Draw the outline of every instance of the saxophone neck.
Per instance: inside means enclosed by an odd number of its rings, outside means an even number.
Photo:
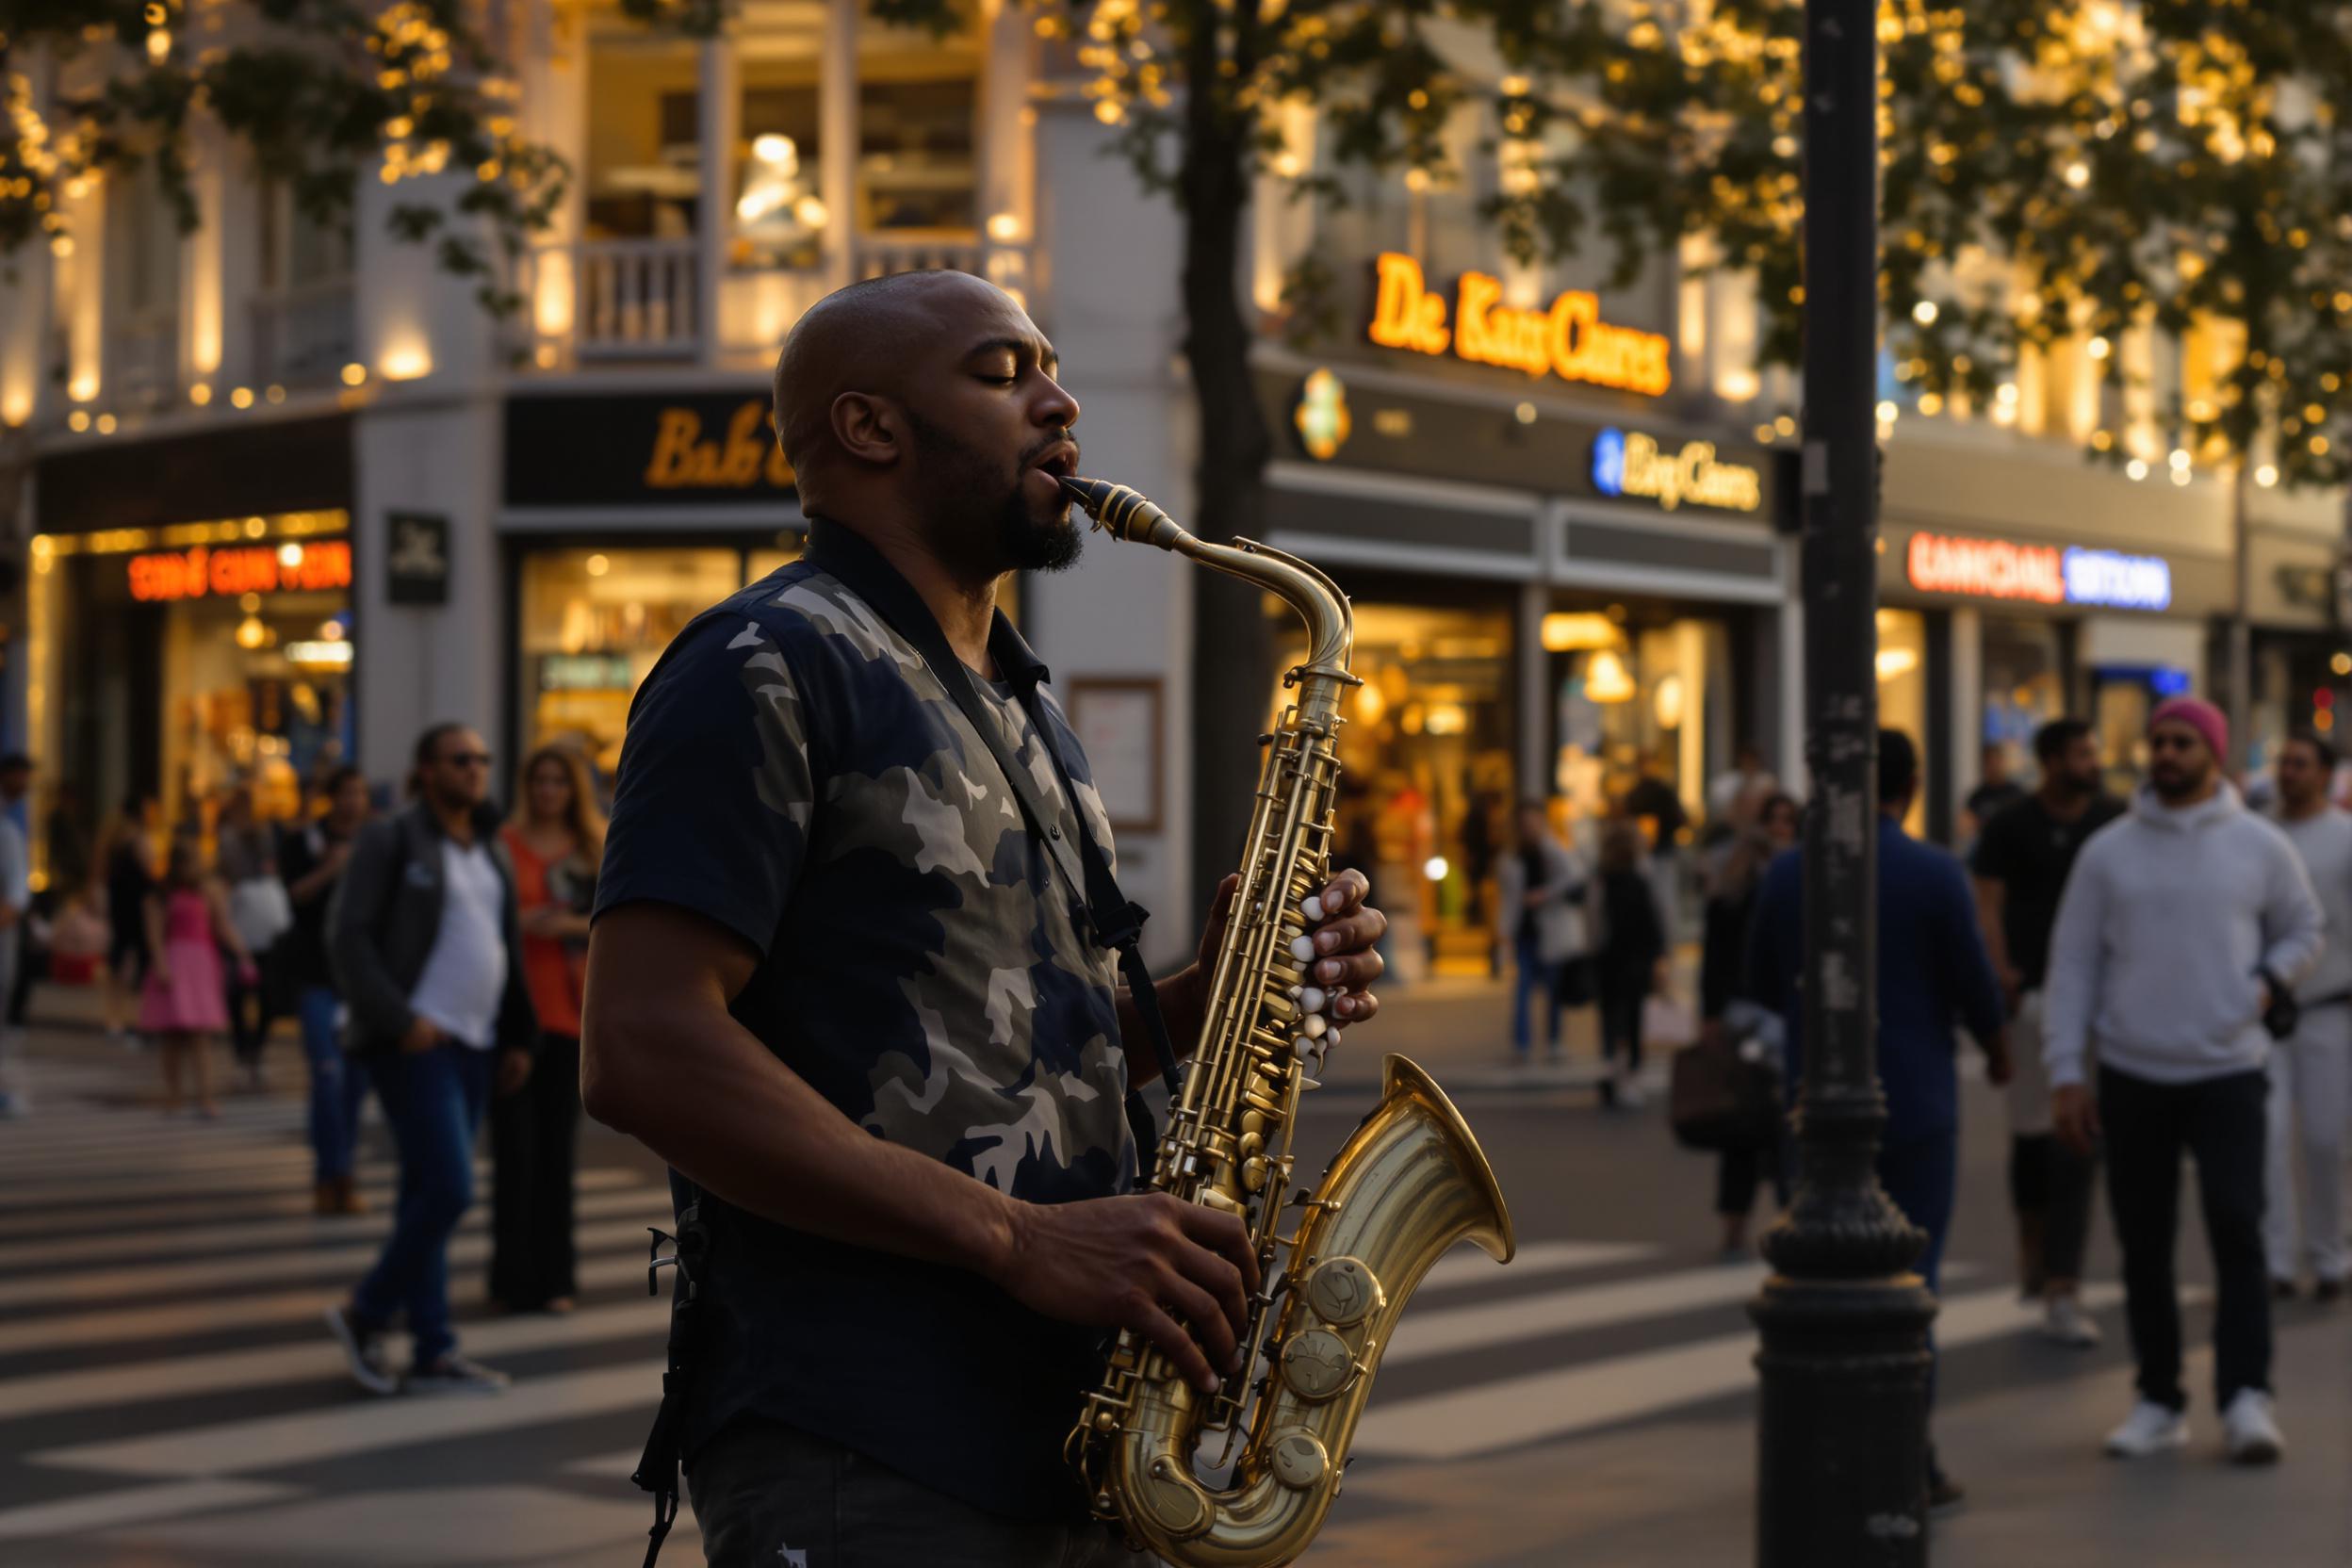
[[[1228,545],[1204,542],[1179,525],[1162,509],[1130,487],[1097,480],[1063,478],[1062,489],[1097,525],[1121,541],[1152,545],[1190,558],[1198,564],[1254,584],[1284,600],[1305,622],[1309,636],[1308,659],[1293,675],[1301,682],[1319,677],[1346,686],[1358,683],[1352,673],[1352,612],[1348,598],[1328,575],[1308,562],[1244,538]],[[1335,708],[1337,687],[1330,694]]]

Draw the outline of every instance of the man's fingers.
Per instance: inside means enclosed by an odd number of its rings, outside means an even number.
[[[1194,1339],[1177,1320],[1155,1304],[1138,1297],[1136,1305],[1129,1312],[1123,1326],[1144,1336],[1174,1364],[1179,1373],[1195,1386],[1206,1392],[1219,1386],[1221,1380]]]
[[[1364,951],[1373,947],[1386,930],[1387,921],[1384,912],[1367,907],[1337,919],[1327,920],[1315,933],[1315,944],[1319,954],[1342,954]]]
[[[1164,1303],[1171,1308],[1203,1348],[1212,1371],[1223,1375],[1233,1364],[1240,1333],[1246,1330],[1246,1321],[1236,1328],[1214,1294],[1172,1268],[1161,1285]]]
[[[1237,893],[1240,882],[1239,873],[1227,874],[1217,885],[1213,895],[1209,917],[1213,921],[1223,919],[1229,915]]]
[[[1327,989],[1364,989],[1380,977],[1385,968],[1384,960],[1374,950],[1320,958],[1314,967],[1314,983]]]
[[[1260,1287],[1258,1261],[1249,1243],[1247,1232],[1239,1218],[1196,1204],[1180,1204],[1180,1222],[1188,1238],[1231,1262],[1240,1275],[1248,1292],[1254,1295]]]
[[[1335,1018],[1353,1023],[1364,1022],[1377,1015],[1380,1005],[1378,995],[1366,989],[1341,994],[1332,1002],[1332,1011]]]
[[[1369,881],[1361,872],[1351,869],[1342,873],[1329,883],[1319,897],[1327,919],[1349,913],[1364,906],[1369,895]]]
[[[1249,1321],[1248,1293],[1243,1286],[1241,1269],[1222,1253],[1198,1246],[1179,1250],[1174,1265],[1188,1281],[1213,1297],[1235,1337],[1247,1331]]]

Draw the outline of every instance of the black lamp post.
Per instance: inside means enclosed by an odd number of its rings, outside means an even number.
[[[1936,1305],[1911,1266],[1924,1241],[1888,1200],[1874,1172],[1886,1106],[1876,1075],[1876,643],[1878,251],[1877,8],[1872,0],[1806,0],[1805,26],[1805,407],[1802,471],[1807,755],[1812,794],[1805,836],[1804,1077],[1797,1114],[1799,1170],[1792,1210],[1764,1243],[1774,1271],[1750,1311],[1760,1331],[1759,1568],[1917,1568],[1926,1562],[1928,1331]]]

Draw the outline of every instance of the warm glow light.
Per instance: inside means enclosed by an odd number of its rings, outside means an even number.
[[[1423,869],[1427,879],[1433,882],[1442,882],[1448,875],[1450,869],[1449,863],[1444,856],[1432,856],[1425,863]]]
[[[2078,161],[2067,166],[2065,172],[2064,178],[2068,187],[2079,189],[2087,185],[2090,178],[2091,172],[2087,164]]]
[[[95,426],[97,433],[103,435],[113,433],[117,428],[117,417],[111,413],[103,413],[96,417]]]
[[[420,345],[407,345],[387,351],[381,360],[380,370],[386,380],[398,382],[417,380],[431,373],[433,363],[429,351]]]
[[[1010,212],[1001,212],[991,216],[987,222],[987,232],[989,238],[997,243],[1009,244],[1018,242],[1021,238],[1022,225],[1018,215]]]
[[[188,399],[193,405],[201,407],[208,405],[212,399],[212,389],[208,383],[198,382],[191,384],[188,390]]]
[[[68,416],[68,427],[75,433],[88,432],[91,419],[85,410],[75,409]]]
[[[1898,405],[1892,400],[1882,400],[1876,406],[1876,417],[1881,424],[1890,424],[1896,421],[1901,411]]]
[[[1919,665],[1919,655],[1916,650],[1905,647],[1880,648],[1875,659],[1877,679],[1883,682],[1898,678],[1912,672]]]
[[[346,365],[341,371],[341,379],[346,385],[356,387],[362,385],[367,379],[368,372],[364,365],[355,362]]]
[[[1597,704],[1609,704],[1628,700],[1636,694],[1636,687],[1625,670],[1623,661],[1613,649],[1604,648],[1593,655],[1587,671],[1583,693],[1587,699]]]
[[[1923,326],[1932,325],[1938,318],[1939,310],[1936,304],[1931,301],[1922,300],[1915,305],[1912,314],[1915,321]]]
[[[249,615],[238,624],[234,637],[239,646],[248,650],[258,649],[269,638],[268,629],[257,617]]]
[[[230,396],[230,401],[235,408],[241,410],[252,408],[254,399],[251,388],[240,386],[234,389]]]
[[[2257,468],[2254,475],[2257,485],[2265,488],[2275,487],[2278,479],[2278,471],[2274,465],[2264,464]],[[2352,673],[2352,671],[2339,670],[2338,674]]]
[[[2352,676],[2352,652],[2340,651],[2332,657],[2329,667],[2338,677]]]
[[[71,400],[77,402],[87,402],[95,399],[99,389],[99,381],[95,374],[85,372],[74,377],[69,384],[68,393]]]
[[[1544,649],[1555,652],[1580,651],[1609,647],[1619,641],[1619,634],[1614,625],[1605,616],[1596,612],[1555,612],[1544,614],[1541,626],[1541,639]]]
[[[815,195],[808,195],[800,198],[793,204],[793,217],[805,229],[820,229],[825,226],[829,212],[824,201]]]
[[[338,640],[291,642],[285,646],[284,653],[288,662],[300,666],[333,668],[349,668],[353,661],[353,647],[350,642]]]
[[[589,556],[584,564],[588,576],[599,578],[608,574],[611,564],[610,560],[605,554],[597,553]]]
[[[2093,360],[2102,361],[2108,358],[2112,351],[2112,345],[2109,339],[2101,335],[2091,337],[2086,347],[2086,351]]]
[[[773,165],[792,164],[797,161],[796,145],[791,138],[779,134],[770,133],[755,137],[751,149],[753,157],[761,163]]]
[[[2129,478],[2134,481],[2144,481],[2148,475],[2148,466],[2144,460],[2134,457],[2126,466],[2126,472]]]
[[[280,547],[278,553],[281,565],[288,569],[299,568],[303,558],[303,548],[299,543],[288,542]]]
[[[1760,378],[1753,368],[1736,368],[1720,372],[1716,380],[1717,395],[1725,401],[1741,402],[1754,399],[1760,392]]]

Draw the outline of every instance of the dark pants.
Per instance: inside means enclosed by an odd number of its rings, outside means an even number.
[[[1906,1219],[1926,1233],[1927,1242],[1915,1265],[1930,1291],[1940,1296],[1940,1267],[1955,1204],[1957,1167],[1957,1132],[1889,1142],[1882,1146],[1876,1168],[1882,1186]],[[1930,1485],[1941,1475],[1932,1437],[1926,1448]],[[1928,1396],[1931,1410],[1935,1399],[1937,1362],[1931,1359]],[[1932,1358],[1936,1353],[1931,1325],[1929,1342]]]
[[[2080,1153],[2050,1134],[2014,1135],[2011,1146],[2009,1181],[2013,1211],[2022,1216],[2041,1216],[2041,1279],[2080,1281],[2083,1268],[2098,1176],[2098,1156]]]
[[[2179,1411],[2187,1403],[2180,1383],[2182,1339],[2174,1263],[2178,1230],[2180,1163],[2184,1152],[2196,1161],[2200,1202],[2218,1289],[2215,1327],[2215,1395],[2223,1407],[2243,1388],[2268,1390],[2273,1331],[2262,1236],[2267,1079],[2259,1070],[2182,1085],[2159,1084],[2101,1066],[2099,1083],[2099,1114],[2105,1135],[2110,1201],[2123,1258],[2128,1316],[2142,1397]]]
[[[394,1053],[368,1058],[368,1067],[396,1142],[400,1167],[394,1228],[377,1263],[355,1289],[352,1305],[365,1327],[381,1330],[404,1311],[417,1366],[427,1366],[453,1347],[448,1291],[447,1244],[472,1200],[472,1150],[492,1085],[495,1053],[452,1043],[420,1053]]]
[[[296,995],[296,1009],[310,1082],[308,1126],[315,1157],[315,1180],[321,1182],[349,1178],[352,1175],[357,1125],[368,1086],[368,1075],[342,1052],[335,1024],[338,999],[330,986],[304,985]]]
[[[745,1418],[730,1424],[703,1448],[689,1473],[688,1488],[710,1568],[1137,1568],[1152,1560],[1128,1550],[1110,1526],[1045,1524],[1004,1519],[940,1494],[866,1457],[787,1426]]]
[[[1776,1140],[1724,1149],[1719,1152],[1715,1207],[1717,1215],[1745,1217],[1751,1212],[1758,1186],[1769,1179],[1780,1202],[1786,1205],[1788,1194],[1781,1147]]]
[[[1616,974],[1603,967],[1597,982],[1601,1042],[1604,1061],[1614,1063],[1622,1054],[1628,1072],[1638,1072],[1642,1065],[1642,1030],[1643,1007],[1648,992],[1647,972],[1641,975]]]
[[[223,955],[225,1003],[235,1057],[241,1064],[249,1067],[259,1061],[273,1019],[270,989],[259,977],[250,987],[244,981],[236,963]]]
[[[1544,961],[1535,933],[1523,930],[1514,941],[1517,971],[1514,991],[1512,1039],[1514,1054],[1523,1057],[1530,1053],[1532,1037],[1531,1004],[1533,993],[1540,990],[1544,997],[1546,1047],[1558,1048],[1560,1017],[1559,965]]]
[[[514,1094],[492,1101],[489,1117],[494,1178],[493,1247],[488,1287],[491,1298],[519,1311],[537,1309],[555,1298],[575,1296],[574,1174],[580,1116],[580,1041],[574,1037],[547,1034],[528,1083]]]

